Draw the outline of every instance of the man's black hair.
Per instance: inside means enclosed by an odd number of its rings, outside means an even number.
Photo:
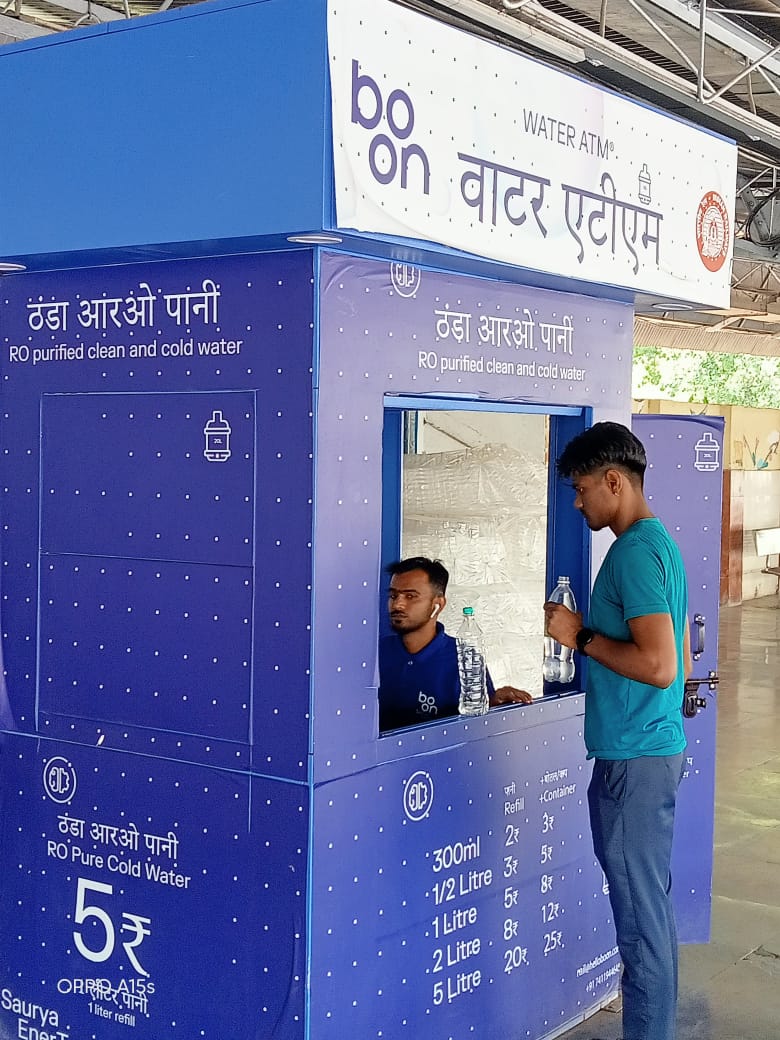
[[[647,461],[644,447],[637,437],[625,426],[614,422],[599,422],[573,438],[566,446],[557,461],[557,469],[560,476],[565,478],[586,476],[598,470],[608,468],[619,468],[638,477],[641,486],[643,482]]]
[[[440,560],[433,560],[423,557],[413,557],[389,564],[385,569],[386,573],[392,576],[406,573],[416,570],[420,570],[425,572],[432,587],[437,595],[445,595],[450,574]]]

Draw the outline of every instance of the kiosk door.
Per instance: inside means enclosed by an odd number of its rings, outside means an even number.
[[[715,691],[717,680],[723,425],[722,418],[651,415],[633,416],[633,429],[647,450],[646,494],[652,508],[679,544],[685,563],[689,587],[689,611],[694,677],[702,680],[689,706],[690,717],[685,720],[688,741],[686,768],[678,800],[672,870],[679,937],[681,942],[708,942],[710,931],[713,843],[716,718]]]

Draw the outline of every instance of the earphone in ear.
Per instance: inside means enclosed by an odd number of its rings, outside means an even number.
[[[433,610],[430,616],[432,618],[434,618],[439,611],[441,607],[437,604],[433,606]]]

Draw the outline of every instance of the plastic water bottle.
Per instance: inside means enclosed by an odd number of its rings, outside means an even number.
[[[460,683],[459,714],[472,716],[485,714],[489,709],[486,666],[483,635],[474,617],[473,607],[463,607],[464,617],[456,636],[456,643]]]
[[[564,646],[549,636],[545,636],[544,643],[543,678],[549,682],[570,683],[575,673],[574,650]],[[569,576],[558,577],[558,583],[548,598],[548,602],[561,603],[572,611],[576,611],[576,602],[570,584]]]

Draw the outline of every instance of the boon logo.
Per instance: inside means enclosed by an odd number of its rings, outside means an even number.
[[[431,776],[426,771],[417,771],[407,779],[404,785],[403,801],[404,811],[409,820],[415,822],[422,820],[428,815],[432,807],[434,790]]]
[[[415,123],[414,105],[405,90],[393,89],[385,101],[377,82],[368,74],[360,74],[358,60],[352,60],[351,122],[369,131],[377,130],[384,117],[389,134],[381,131],[372,137],[369,147],[369,166],[373,177],[382,185],[392,184],[399,176],[401,188],[406,189],[409,183],[411,167],[421,179],[423,195],[430,194],[430,165],[426,152],[418,145],[413,143],[403,144],[411,137]]]
[[[77,783],[77,777],[75,769],[69,761],[62,757],[57,756],[45,763],[43,774],[43,783],[45,792],[50,799],[59,804],[66,804],[70,802],[75,794]]]

